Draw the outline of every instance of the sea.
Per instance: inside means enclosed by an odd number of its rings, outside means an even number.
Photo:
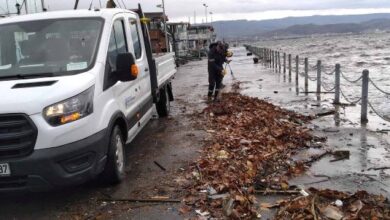
[[[309,58],[309,75],[314,78],[316,74],[315,66],[318,60],[322,60],[323,72],[329,73],[333,72],[336,64],[340,64],[343,77],[341,77],[341,90],[348,100],[352,102],[358,100],[361,96],[361,90],[362,80],[352,83],[347,81],[353,81],[362,76],[363,70],[369,70],[369,76],[372,81],[380,90],[374,87],[372,83],[369,84],[369,101],[373,108],[382,116],[390,120],[390,33],[366,33],[362,34],[326,35],[318,36],[312,36],[289,39],[270,39],[260,41],[255,44],[256,46],[268,48],[292,55],[293,59],[292,64],[294,73],[295,69],[295,61],[294,59],[297,54],[300,58],[300,72],[304,72],[304,58]],[[330,75],[322,74],[322,79],[328,87],[329,90],[334,84],[335,75]]]

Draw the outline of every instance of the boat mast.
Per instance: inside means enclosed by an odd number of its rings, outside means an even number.
[[[7,13],[9,17],[10,13],[8,1],[6,1]]]
[[[26,14],[28,14],[28,0],[24,0],[25,8]]]
[[[75,0],[74,10],[76,10],[78,7],[79,0]]]
[[[41,0],[41,2],[42,12],[46,11],[45,4],[44,0]]]

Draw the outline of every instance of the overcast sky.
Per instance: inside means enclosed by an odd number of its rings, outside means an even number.
[[[171,21],[188,21],[190,16],[192,23],[194,20],[194,13],[196,13],[197,21],[199,23],[205,20],[205,8],[202,3],[208,4],[208,12],[213,12],[213,20],[234,20],[239,19],[258,20],[274,18],[279,18],[291,16],[330,15],[349,14],[356,14],[390,12],[390,0],[202,0],[165,0],[167,14]],[[127,8],[135,8],[140,1],[145,11],[162,11],[156,5],[161,4],[161,0],[114,0],[121,5],[125,4]],[[50,10],[72,9],[74,4],[74,0],[43,0]],[[91,2],[93,2],[93,6],[99,8],[100,4],[105,5],[106,0],[84,0],[80,0],[80,8],[88,8]],[[16,1],[20,3],[24,0],[4,0],[0,0],[0,6],[2,11],[7,10],[7,6],[6,2],[8,1],[8,6],[13,11]],[[31,13],[35,8],[39,9],[41,0],[28,0]],[[209,13],[208,18],[210,22],[211,17]]]

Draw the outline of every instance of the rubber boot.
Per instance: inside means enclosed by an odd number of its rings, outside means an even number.
[[[210,92],[208,92],[208,97],[207,101],[210,102],[212,101],[213,97],[213,92],[208,91]]]
[[[214,98],[214,102],[219,102],[219,91],[215,91]]]

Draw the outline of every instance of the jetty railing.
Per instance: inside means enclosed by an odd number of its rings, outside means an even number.
[[[371,85],[377,90],[386,96],[390,96],[390,92],[384,90],[377,85],[369,76],[369,70],[363,70],[361,76],[356,79],[349,79],[342,71],[341,64],[336,64],[333,70],[330,71],[325,69],[321,60],[317,61],[316,65],[312,66],[309,65],[309,59],[305,57],[302,61],[297,54],[295,57],[295,69],[293,69],[292,59],[293,55],[276,50],[248,45],[246,45],[246,49],[255,54],[264,65],[272,69],[276,72],[281,73],[283,68],[284,79],[288,73],[289,82],[292,82],[292,74],[295,73],[295,83],[298,90],[299,86],[299,76],[303,77],[304,81],[304,94],[315,93],[318,95],[329,93],[334,93],[334,97],[333,104],[338,105],[342,104],[340,100],[341,97],[351,105],[361,104],[361,123],[368,123],[368,107],[377,115],[384,120],[390,122],[390,118],[379,113],[379,112],[372,104],[369,99],[369,85]],[[344,88],[342,88],[341,79],[351,84],[357,85],[361,81],[361,96],[356,100],[351,100],[346,94]],[[330,76],[334,76],[334,85],[325,82],[324,75]],[[310,92],[309,90],[309,81],[316,82],[316,92]],[[316,71],[316,76],[310,76],[310,71]],[[300,73],[300,65],[304,65],[304,71]]]

